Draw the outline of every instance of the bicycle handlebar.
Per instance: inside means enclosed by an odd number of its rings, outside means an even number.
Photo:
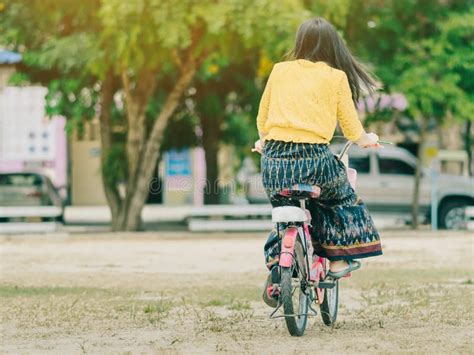
[[[342,149],[341,152],[338,157],[340,159],[342,159],[345,154],[346,154],[349,149],[354,143],[355,142],[349,141],[348,140]]]
[[[340,154],[339,154],[338,158],[341,159],[347,152],[354,143],[355,142],[349,141],[347,141],[343,147]],[[389,141],[385,141],[379,140],[378,143],[383,144],[387,144],[392,145],[393,143]],[[340,136],[333,136],[336,138],[344,138],[346,137]]]

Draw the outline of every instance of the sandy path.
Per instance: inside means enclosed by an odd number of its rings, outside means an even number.
[[[315,348],[325,352],[433,352],[446,351],[465,352],[472,348],[473,286],[474,273],[472,259],[474,252],[474,239],[468,233],[448,233],[410,232],[385,232],[383,238],[385,256],[365,261],[363,270],[344,282],[341,292],[341,306],[338,325],[333,329],[325,328],[319,318],[310,322],[304,339],[288,337],[283,320],[267,320],[269,310],[259,299],[259,288],[265,276],[262,253],[265,234],[210,234],[167,233],[27,236],[1,237],[1,284],[8,290],[2,303],[3,351],[8,353],[29,352],[79,353],[202,352],[228,351],[233,352],[313,352]],[[161,299],[174,304],[166,309]],[[21,287],[17,295],[15,290],[13,286]],[[147,310],[150,305],[158,309]]]

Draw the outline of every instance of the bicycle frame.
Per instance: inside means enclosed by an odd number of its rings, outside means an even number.
[[[291,267],[293,262],[294,250],[294,246],[298,235],[298,231],[296,227],[289,227],[285,233],[282,242],[280,256],[279,265],[283,267]]]
[[[289,226],[286,230],[281,242],[279,266],[288,268],[292,266],[293,262],[296,239],[299,236],[302,243],[303,249],[305,256],[306,281],[310,287],[317,285],[318,281],[324,279],[326,271],[325,269],[326,259],[319,256],[313,256],[313,248],[308,223],[305,222],[300,225],[296,224]],[[322,303],[324,294],[322,290],[316,288],[317,297],[319,303]],[[310,213],[307,209],[306,211],[309,220],[311,220]],[[300,202],[304,205],[304,199]]]

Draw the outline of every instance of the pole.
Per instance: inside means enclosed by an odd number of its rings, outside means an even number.
[[[438,180],[439,160],[435,157],[432,162],[431,175],[431,226],[433,231],[438,231]]]

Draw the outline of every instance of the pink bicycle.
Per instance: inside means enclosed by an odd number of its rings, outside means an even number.
[[[324,325],[330,326],[334,324],[337,318],[338,308],[339,280],[328,277],[329,260],[313,254],[313,249],[309,227],[311,216],[306,207],[306,203],[309,199],[316,198],[320,195],[320,187],[298,184],[279,193],[292,200],[300,202],[300,207],[292,206],[275,207],[272,211],[272,220],[277,226],[277,233],[283,237],[279,239],[279,247],[280,253],[278,264],[271,268],[271,285],[265,290],[266,296],[277,302],[275,310],[271,313],[270,318],[284,317],[289,333],[293,336],[303,336],[309,315],[317,315],[317,311],[311,306],[314,301],[319,306]],[[348,168],[348,175],[350,183],[354,188],[357,172],[353,169]],[[340,160],[353,143],[347,142],[339,156]],[[276,315],[279,308],[283,308],[283,315]]]

